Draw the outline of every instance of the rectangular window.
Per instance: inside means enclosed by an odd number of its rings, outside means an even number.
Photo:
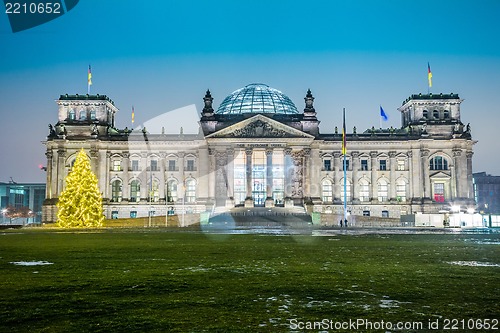
[[[387,169],[387,165],[386,160],[380,160],[379,163],[379,170],[384,171],[388,170]]]
[[[118,219],[118,211],[112,211],[111,216],[112,219]]]
[[[403,160],[398,160],[397,163],[397,170],[400,171],[404,171],[405,169],[405,161]]]
[[[363,216],[370,216],[370,211],[368,210],[364,210],[363,212]]]
[[[81,110],[79,115],[81,116],[78,118],[82,121],[85,121],[87,118],[87,112],[83,110]]]
[[[139,161],[137,160],[132,160],[132,171],[139,171]]]
[[[382,213],[382,217],[388,218],[389,216],[389,211],[385,210],[383,210]]]
[[[444,202],[445,198],[444,193],[444,183],[434,183],[434,201],[439,202]]]
[[[324,171],[331,171],[331,160],[327,159],[326,159],[322,162],[324,163],[323,168]]]
[[[158,161],[156,160],[151,160],[150,163],[151,169],[150,167],[151,171],[158,171]]]
[[[113,163],[113,171],[121,171],[121,161],[119,160],[114,160]]]
[[[364,171],[368,171],[368,160],[361,160],[361,170]]]
[[[130,218],[136,218],[137,216],[137,211],[131,211],[130,214]]]
[[[344,171],[344,166],[345,166],[345,170],[348,171],[349,169],[349,160],[345,160],[345,165],[344,162],[342,159],[342,163],[343,169]]]
[[[195,171],[194,162],[194,160],[187,160],[187,164],[186,171]]]
[[[176,171],[176,161],[174,160],[168,160],[168,171]]]

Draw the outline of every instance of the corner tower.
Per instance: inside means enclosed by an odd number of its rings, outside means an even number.
[[[403,101],[402,106],[398,109],[401,113],[402,128],[406,128],[410,132],[415,133],[415,131],[419,132],[424,136],[442,137],[449,138],[468,134],[468,128],[465,128],[460,118],[460,105],[463,100],[456,94],[433,94],[415,94]]]
[[[58,122],[55,126],[54,132],[51,131],[50,136],[56,136],[60,138],[73,137],[87,137],[107,134],[110,128],[114,128],[115,116],[118,110],[115,106],[113,101],[105,95],[77,95],[70,95],[66,94],[61,96],[56,102],[58,105]]]

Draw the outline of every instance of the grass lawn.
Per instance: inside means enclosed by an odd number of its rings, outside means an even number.
[[[294,323],[328,320],[335,322],[363,319],[374,322],[422,321],[425,332],[429,321],[439,320],[441,330],[446,319],[478,319],[500,319],[500,235],[353,235],[331,236],[220,235],[138,228],[79,232],[51,230],[25,230],[5,231],[0,233],[0,332],[285,332],[306,330],[290,326],[292,318]],[[47,265],[26,266],[11,263],[41,261]],[[354,332],[373,331],[359,326]]]

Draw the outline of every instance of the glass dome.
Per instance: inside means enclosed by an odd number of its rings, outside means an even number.
[[[235,91],[224,99],[220,105],[216,113],[219,114],[231,114],[254,113],[290,114],[298,114],[298,110],[290,98],[281,92],[264,84],[253,83]]]

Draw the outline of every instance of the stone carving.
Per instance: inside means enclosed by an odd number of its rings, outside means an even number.
[[[228,134],[229,137],[284,137],[291,136],[286,131],[279,129],[275,128],[269,124],[259,119],[253,122],[247,126],[241,129],[237,129],[231,133]]]
[[[292,180],[292,197],[298,198],[302,197],[303,189],[303,158],[304,154],[303,151],[293,151],[292,154],[292,159],[294,168],[293,169],[293,173],[291,178]]]
[[[98,129],[96,124],[93,124],[92,126],[92,130],[91,135],[96,136],[99,134]]]
[[[56,136],[56,133],[53,126],[51,125],[53,124],[50,124],[48,125],[49,129],[49,133],[48,137],[50,137],[51,138]]]
[[[57,135],[62,136],[67,134],[66,128],[65,128],[64,124],[59,124],[57,132]]]
[[[227,162],[227,156],[226,152],[223,152],[217,151],[215,157],[216,155],[216,162],[218,167],[221,168],[225,166]]]

